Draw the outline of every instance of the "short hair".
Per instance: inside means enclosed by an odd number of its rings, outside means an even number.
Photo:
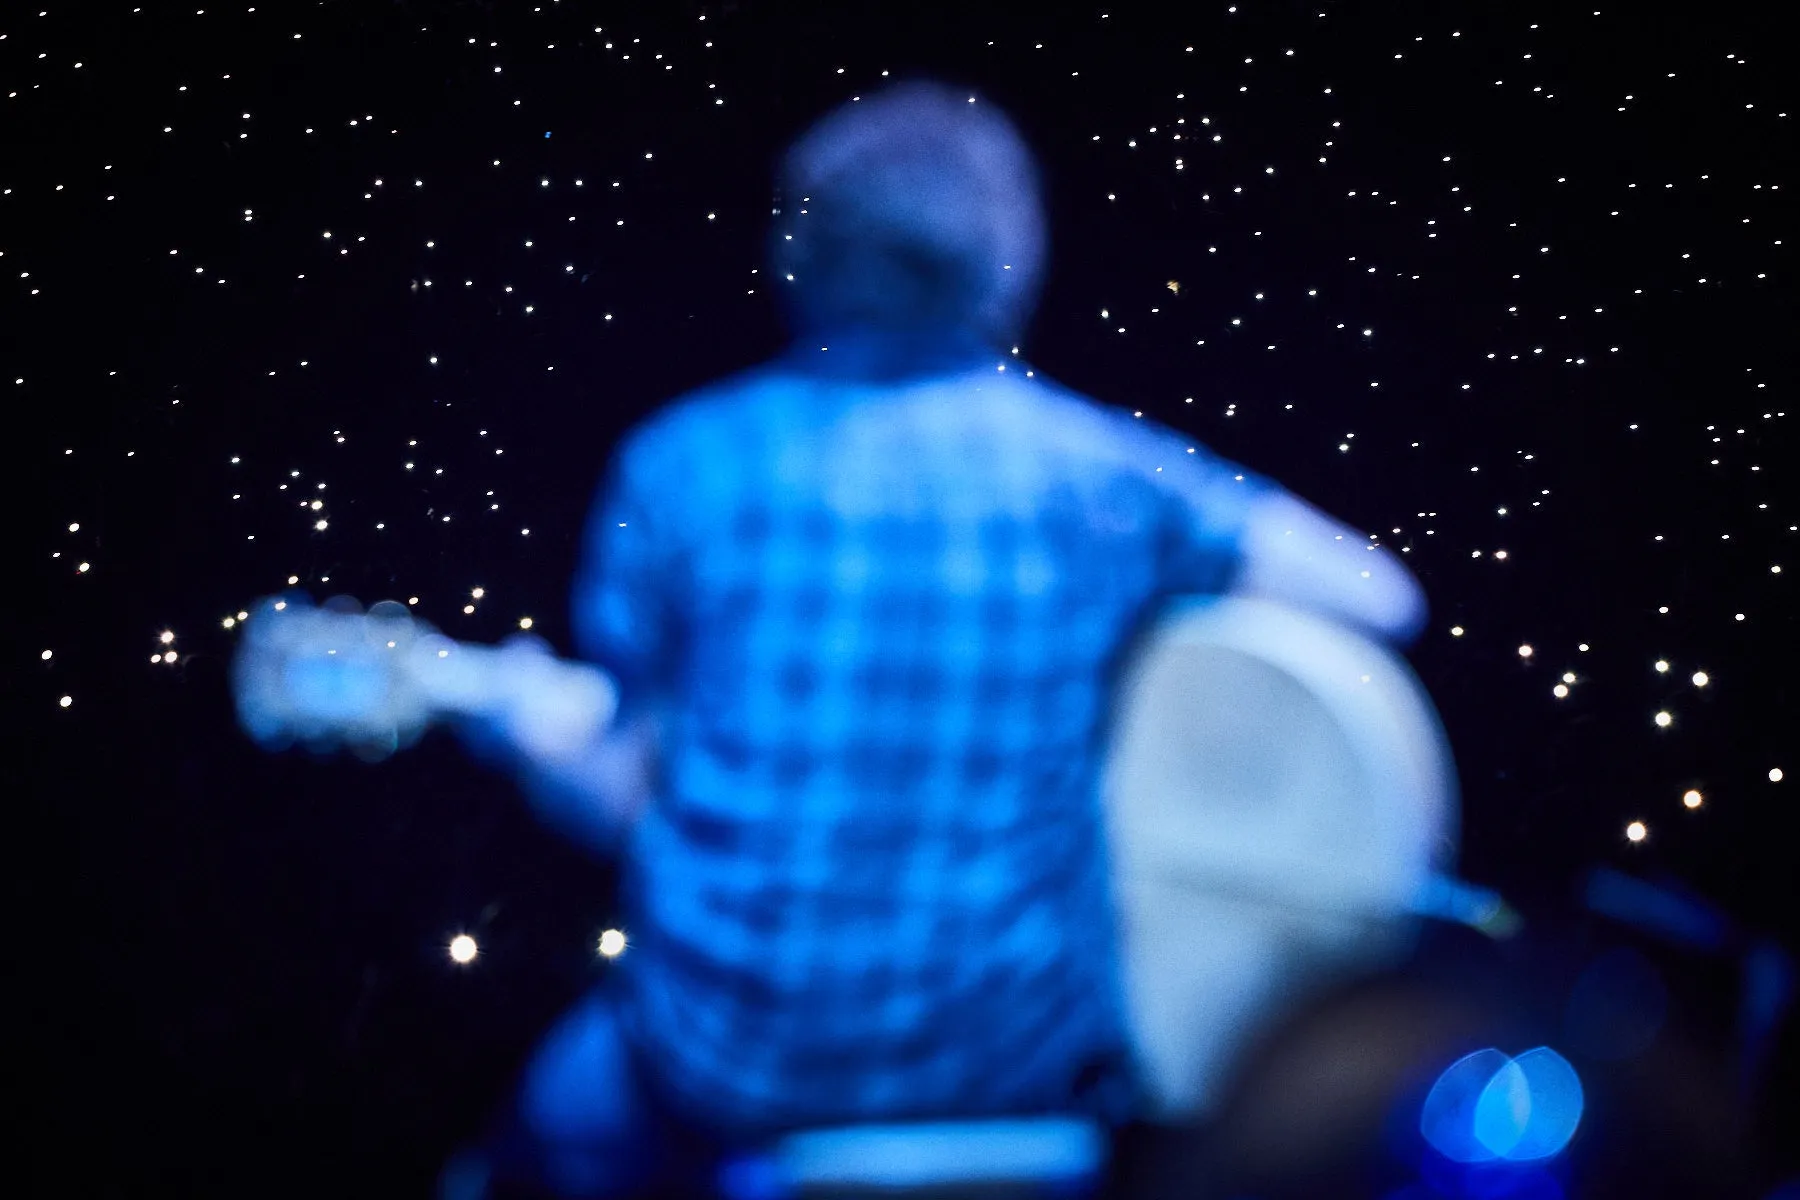
[[[798,332],[851,324],[909,328],[950,325],[975,331],[993,344],[1006,344],[1023,334],[1039,297],[1048,247],[1039,169],[1019,130],[1003,113],[977,96],[926,80],[911,80],[838,107],[803,134],[786,154],[777,173],[777,217],[772,233],[771,265]]]

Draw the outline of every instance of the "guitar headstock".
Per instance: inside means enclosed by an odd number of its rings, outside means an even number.
[[[266,750],[283,750],[300,743],[321,755],[343,747],[365,761],[377,761],[418,742],[433,718],[433,697],[418,685],[411,663],[438,643],[451,644],[436,629],[394,601],[382,601],[365,610],[351,597],[334,597],[318,607],[300,592],[260,600],[243,626],[243,637],[232,665],[233,689],[239,721],[248,735]]]

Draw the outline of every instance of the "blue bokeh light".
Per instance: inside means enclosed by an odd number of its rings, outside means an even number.
[[[1624,947],[1602,954],[1585,969],[1571,990],[1563,1020],[1563,1039],[1571,1050],[1584,1056],[1605,1061],[1622,1061],[1643,1053],[1654,1043],[1667,1019],[1668,994],[1659,972],[1643,955]]]
[[[1490,1047],[1460,1058],[1441,1074],[1423,1102],[1419,1132],[1440,1155],[1452,1162],[1463,1164],[1542,1161],[1563,1151],[1575,1133],[1584,1108],[1584,1096],[1579,1077],[1567,1060],[1548,1047],[1539,1047],[1514,1058]]]
[[[1499,1157],[1476,1136],[1477,1110],[1488,1084],[1511,1059],[1492,1048],[1477,1051],[1458,1060],[1441,1074],[1425,1099],[1421,1114],[1420,1129],[1426,1141],[1451,1162],[1468,1163],[1491,1161]]]
[[[1476,1103],[1472,1130],[1475,1141],[1493,1158],[1509,1158],[1525,1134],[1533,1115],[1533,1098],[1527,1077],[1517,1062],[1508,1060],[1495,1072],[1482,1089]]]
[[[1538,1047],[1517,1057],[1513,1063],[1525,1080],[1528,1098],[1527,1119],[1516,1143],[1504,1156],[1511,1161],[1541,1161],[1559,1154],[1574,1136],[1584,1111],[1585,1097],[1579,1077],[1571,1064],[1550,1047]]]

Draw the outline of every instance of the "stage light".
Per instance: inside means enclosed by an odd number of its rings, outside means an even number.
[[[1516,1142],[1502,1156],[1513,1162],[1533,1162],[1550,1158],[1561,1152],[1574,1136],[1584,1109],[1585,1099],[1579,1076],[1568,1061],[1550,1047],[1538,1047],[1519,1056],[1513,1064],[1524,1077],[1527,1100],[1525,1122]]]
[[[1540,1161],[1560,1153],[1574,1135],[1583,1111],[1584,1095],[1574,1068],[1552,1049],[1540,1046],[1514,1059],[1491,1047],[1469,1054],[1447,1068],[1432,1087],[1421,1110],[1420,1129],[1427,1142],[1446,1159],[1461,1164]]]

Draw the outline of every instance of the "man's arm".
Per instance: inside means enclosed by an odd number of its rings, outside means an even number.
[[[1429,613],[1423,588],[1397,557],[1385,549],[1372,549],[1366,537],[1288,492],[1275,490],[1252,504],[1242,537],[1243,563],[1232,592],[1287,603],[1359,625],[1402,645],[1411,644],[1423,630]]]
[[[610,855],[651,798],[656,758],[656,725],[646,713],[601,732],[591,743],[572,754],[521,758],[517,780],[543,821],[573,842],[597,853]]]
[[[592,665],[557,658],[546,643],[530,635],[516,635],[501,646],[488,673],[491,685],[480,703],[456,715],[451,721],[472,753],[486,764],[514,776],[544,822],[580,845],[604,855],[615,850],[622,832],[634,821],[652,794],[657,760],[657,726],[651,712],[619,713],[613,680]]]

